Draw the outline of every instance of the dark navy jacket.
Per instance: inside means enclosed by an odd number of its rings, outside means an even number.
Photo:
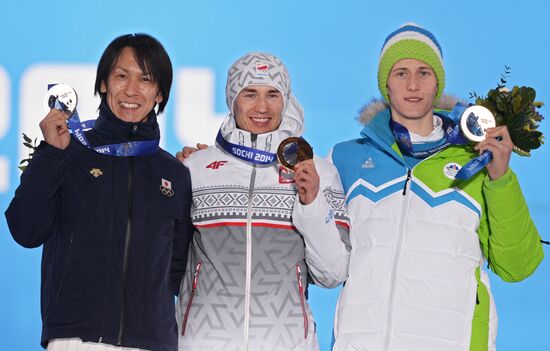
[[[6,217],[12,236],[22,246],[31,248],[43,245],[42,264],[41,307],[43,325],[41,345],[46,348],[49,339],[78,337],[83,340],[158,351],[177,351],[177,329],[173,302],[185,267],[187,250],[192,234],[192,225],[189,217],[191,194],[189,170],[163,149],[149,155],[130,157],[119,157],[103,155],[86,148],[73,138],[67,149],[61,150],[43,142],[21,177],[21,182],[6,212]],[[144,123],[127,123],[116,118],[106,105],[102,105],[95,127],[85,134],[93,146],[125,142],[129,140],[151,140],[159,137],[159,128],[153,112]]]

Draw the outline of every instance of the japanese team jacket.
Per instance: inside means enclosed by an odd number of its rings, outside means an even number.
[[[174,301],[185,267],[187,251],[192,233],[190,217],[191,193],[189,172],[179,161],[162,149],[148,155],[128,157],[103,155],[83,146],[74,137],[64,151],[43,142],[21,177],[21,182],[6,213],[9,228],[15,240],[24,247],[43,246],[41,284],[42,346],[46,347],[49,339],[68,338],[79,338],[86,341],[157,351],[173,351],[177,349],[177,328]],[[151,114],[145,123],[128,123],[119,119],[103,104],[93,129],[85,132],[90,145],[95,146],[159,138],[159,130],[155,114]]]
[[[339,299],[334,325],[336,351],[362,350],[367,351],[442,351],[495,350],[497,318],[487,275],[482,267],[486,259],[491,269],[505,281],[519,281],[529,276],[544,258],[539,235],[530,217],[527,206],[514,174],[510,169],[499,179],[491,182],[485,170],[466,181],[453,179],[457,169],[476,156],[461,146],[451,146],[423,160],[410,170],[405,163],[389,127],[390,114],[388,108],[376,114],[363,130],[361,138],[335,145],[331,158],[339,172],[345,191],[351,222],[350,240],[352,248],[350,257],[348,277]]]
[[[266,166],[256,165],[237,158],[217,145],[194,153],[186,162],[191,174],[193,197],[191,212],[195,230],[188,258],[188,269],[181,286],[178,304],[179,340],[179,351],[202,350],[249,351],[318,350],[314,321],[307,300],[308,280],[325,287],[333,287],[345,280],[347,268],[347,250],[348,220],[340,181],[335,167],[325,160],[315,157],[314,162],[321,181],[319,192],[314,202],[306,206],[300,204],[292,173],[273,163]],[[302,123],[290,125],[284,118],[278,131],[258,135],[254,142],[250,133],[236,128],[230,115],[222,125],[221,131],[228,142],[274,153],[283,137],[297,135]],[[331,260],[334,256],[338,262]]]

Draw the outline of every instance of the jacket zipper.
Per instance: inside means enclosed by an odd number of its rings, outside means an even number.
[[[126,277],[128,266],[128,261],[129,249],[132,236],[133,208],[133,184],[134,162],[133,156],[128,158],[129,163],[128,184],[128,197],[127,210],[128,210],[126,231],[123,261],[122,272],[122,292],[120,314],[120,318],[118,338],[118,345],[122,345],[122,340],[125,324],[125,308],[126,286]],[[133,139],[133,135],[137,132],[137,126],[134,125],[130,139],[131,141]]]
[[[202,261],[199,261],[196,266],[196,269],[193,277],[192,288],[189,301],[185,310],[182,323],[182,331],[181,335],[183,336],[185,335],[186,327],[190,310],[194,296],[196,292],[198,283],[198,280],[202,265]]]
[[[248,351],[249,328],[250,316],[250,304],[251,282],[251,269],[252,261],[251,263],[252,247],[252,230],[253,198],[253,191],[255,182],[256,170],[256,164],[253,164],[249,188],[249,193],[247,214],[246,237],[246,256],[245,279],[245,290],[244,313],[244,326],[243,339],[244,351]],[[256,143],[257,135],[253,134],[251,136],[251,144],[252,148],[256,148]]]
[[[304,322],[304,339],[307,339],[308,331],[308,319],[305,307],[304,294],[303,284],[301,278],[301,269],[299,265],[296,265],[296,270],[298,286],[299,293],[302,311]]]
[[[411,176],[411,169],[408,169],[407,176],[404,186],[402,194],[404,197],[406,194],[407,187],[409,180],[410,182]]]
[[[398,232],[398,237],[396,243],[396,250],[392,265],[392,270],[390,280],[387,317],[386,326],[386,335],[383,350],[388,350],[391,336],[392,322],[392,316],[394,301],[394,294],[395,282],[397,274],[398,264],[400,258],[401,248],[406,229],[406,215],[408,211],[410,199],[410,191],[408,194],[406,189],[410,189],[410,182],[412,178],[411,169],[408,169],[403,191],[404,201],[401,214],[400,223],[400,229]]]

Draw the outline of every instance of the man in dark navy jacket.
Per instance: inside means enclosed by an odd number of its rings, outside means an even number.
[[[43,245],[41,299],[41,308],[43,325],[41,345],[49,350],[106,350],[129,349],[171,351],[177,349],[177,330],[173,302],[185,267],[187,249],[193,233],[189,215],[191,196],[189,172],[181,163],[158,146],[159,130],[156,114],[163,111],[168,100],[172,81],[172,67],[167,52],[156,39],[144,34],[119,36],[107,47],[99,62],[94,91],[101,96],[99,116],[91,130],[83,132],[83,137],[75,138],[76,128],[71,135],[67,125],[69,113],[53,108],[40,123],[44,139],[21,178],[21,183],[5,214],[12,236],[22,246],[31,248]]]

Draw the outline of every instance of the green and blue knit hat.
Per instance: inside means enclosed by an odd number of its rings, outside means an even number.
[[[378,83],[379,89],[386,101],[389,101],[387,82],[389,74],[394,64],[403,59],[416,59],[426,63],[432,68],[436,76],[438,83],[437,100],[441,97],[445,84],[445,73],[443,65],[443,57],[441,47],[433,34],[427,30],[413,23],[406,23],[387,37],[382,48],[379,60],[378,73]]]

